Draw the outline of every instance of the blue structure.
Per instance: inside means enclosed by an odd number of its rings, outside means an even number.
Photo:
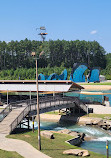
[[[59,74],[59,80],[67,80],[67,70],[65,68],[64,71],[63,70],[60,76]]]
[[[56,80],[58,75],[55,73],[51,74],[47,79],[48,80]]]
[[[67,80],[67,70],[65,68],[64,71],[62,71],[61,75],[57,75],[56,73],[52,73],[51,75],[47,76],[48,75],[44,76],[41,72],[40,75],[39,73],[38,80]]]
[[[88,82],[100,82],[99,76],[100,74],[100,69],[98,68],[92,68],[90,71],[89,75],[88,76]]]
[[[86,64],[79,64],[75,63],[73,66],[72,71],[70,76],[70,80],[74,82],[85,82],[85,77],[84,73],[86,70],[87,69],[88,69]],[[68,77],[67,71],[65,68],[63,72],[62,70],[62,73],[59,75],[55,73],[52,73],[52,74],[48,76],[44,76],[41,72],[41,74],[39,74],[38,79],[41,80],[67,80],[67,75]],[[90,69],[90,70],[87,80],[89,82],[100,82],[99,78],[100,70],[99,68],[94,68]]]
[[[75,63],[74,65],[70,76],[70,80],[74,82],[85,82],[85,78],[84,73],[85,72],[87,68],[86,64],[79,64]]]
[[[45,77],[41,72],[38,77],[38,80],[45,80]]]

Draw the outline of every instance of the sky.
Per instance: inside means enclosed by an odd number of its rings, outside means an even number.
[[[38,35],[39,31],[40,30],[35,28],[40,28],[41,26],[45,26],[48,34],[46,37],[46,40],[57,40],[57,39],[70,41],[71,40],[82,40],[91,41],[95,40],[100,43],[101,46],[105,49],[107,53],[111,53],[111,0],[0,0],[0,41],[4,41],[9,42],[12,40],[19,40],[17,41],[24,40],[26,37],[30,40],[41,40],[40,36]]]

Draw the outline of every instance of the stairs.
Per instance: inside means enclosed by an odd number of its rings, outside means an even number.
[[[27,107],[19,107],[21,108],[16,108],[11,111],[7,116],[8,117],[3,118],[5,119],[0,123],[0,133],[3,134],[10,134],[11,128],[10,126],[13,121],[17,118],[18,115],[19,117],[20,113]]]

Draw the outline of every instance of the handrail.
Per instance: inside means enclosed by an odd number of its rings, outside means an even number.
[[[11,124],[10,127],[11,127],[11,131],[9,132],[12,132],[15,128],[22,120],[29,112],[30,110],[29,109],[29,105],[26,106],[26,107],[17,117]]]
[[[1,118],[0,116],[0,123],[12,110],[12,106],[10,104],[4,108],[0,113]]]
[[[39,99],[39,102],[40,106],[39,104],[40,109],[51,107],[56,105],[60,105],[61,103],[61,105],[65,103],[66,104],[70,103],[73,104],[74,102],[78,102],[80,100],[76,97],[47,97],[45,98]],[[36,99],[30,101],[32,102],[30,103],[31,102],[27,103],[27,104],[26,108],[18,115],[20,116],[16,116],[18,117],[11,123],[10,128],[11,126],[11,131],[9,132],[12,132],[15,128],[23,119],[30,111],[37,110],[36,103],[38,102],[34,102],[35,100]],[[41,104],[45,104],[43,105],[41,107]],[[53,103],[56,102],[55,104]],[[50,104],[47,104],[48,103]],[[33,106],[35,107],[32,107]]]

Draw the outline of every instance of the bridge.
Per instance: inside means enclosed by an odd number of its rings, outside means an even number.
[[[37,114],[37,109],[36,107],[37,103],[36,99],[32,99],[30,100],[26,100],[17,102],[13,102],[11,103],[4,109],[0,112],[0,133],[5,134],[9,134],[19,125],[21,125],[21,122],[25,119],[27,119],[28,125],[28,129],[29,127],[29,122],[30,118],[36,114]],[[81,102],[78,97],[65,97],[51,96],[49,97],[40,97],[39,100],[39,104],[40,114],[43,113],[56,110],[62,109],[66,108],[70,110],[70,108],[76,108],[81,109],[85,112],[87,112],[87,108],[85,104],[81,103]]]

